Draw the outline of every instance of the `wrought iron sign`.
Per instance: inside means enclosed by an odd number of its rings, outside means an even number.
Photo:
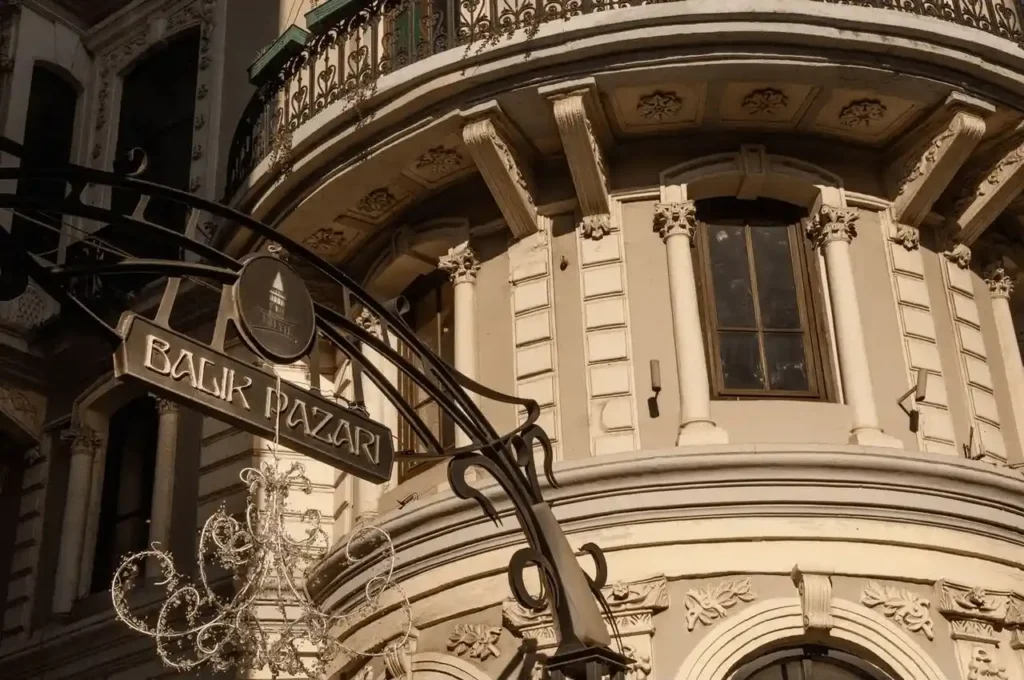
[[[539,480],[538,461],[549,484],[556,488],[551,441],[538,423],[537,402],[495,392],[462,375],[437,357],[390,308],[374,299],[350,277],[298,243],[245,214],[176,189],[117,174],[72,165],[57,169],[0,168],[0,187],[25,179],[64,183],[63,201],[0,192],[0,206],[43,228],[57,228],[67,240],[89,245],[67,259],[30,253],[8,232],[0,228],[0,296],[9,300],[24,291],[29,277],[60,304],[63,316],[77,316],[112,345],[116,375],[166,397],[375,483],[387,481],[394,461],[448,460],[448,481],[457,497],[475,501],[495,523],[514,514],[528,543],[513,555],[507,572],[512,592],[523,607],[552,610],[560,645],[546,664],[552,678],[622,678],[631,660],[611,649],[612,640],[601,613],[610,611],[601,594],[608,573],[602,551],[591,543],[574,552],[546,500]],[[217,612],[214,622],[171,634],[143,626],[130,612],[124,597],[133,570],[123,566],[115,580],[114,596],[120,617],[136,630],[154,636],[161,651],[169,639],[192,640],[200,660],[193,663],[225,664],[228,652],[247,638],[238,626],[246,622],[257,586],[249,583],[228,602],[188,586],[175,602],[197,617],[200,610]],[[346,356],[354,368],[353,384],[368,380],[388,399],[420,443],[420,451],[394,451],[389,429],[370,419],[360,403],[318,393],[321,350]],[[280,505],[287,473],[252,471],[270,492],[270,516],[253,509],[248,530],[231,517],[213,516],[210,543],[224,550],[228,534],[247,544],[246,553],[279,566],[256,569],[243,563],[249,574],[268,574],[296,561],[280,557],[289,551],[305,554],[306,548],[274,548],[285,539],[283,530],[265,533],[266,520],[283,522]],[[364,347],[384,358],[435,402],[472,443],[446,450],[392,381],[364,355]],[[172,328],[171,316],[184,285],[214,289],[221,297],[211,339],[199,338],[194,330]],[[225,235],[245,230],[286,256],[257,255],[242,262],[221,251],[199,234],[199,222],[218,225]],[[229,355],[224,344],[232,324],[251,350],[271,363],[308,362],[313,387],[307,390],[283,380],[268,368]],[[251,643],[232,664],[264,664],[277,672],[295,672],[298,646],[289,640]],[[115,283],[141,275],[166,281],[160,303],[152,319],[126,307],[124,289]],[[299,630],[326,649],[339,646],[328,632],[333,618],[317,611],[293,584],[290,597],[305,604]],[[477,404],[478,397],[526,409],[527,419],[512,432],[498,433]],[[147,220],[147,205],[153,199],[185,206],[188,217],[183,230]],[[116,190],[139,196],[130,216],[92,205],[82,197]],[[501,511],[469,481],[468,470],[483,468],[503,490],[509,502]],[[524,587],[524,571],[533,565],[542,574],[543,592],[535,596]],[[314,273],[330,298],[313,300],[300,271]],[[176,584],[179,577],[168,559],[146,553],[163,565],[165,579]],[[355,321],[363,311],[379,320],[379,335]],[[158,258],[139,253],[139,234],[148,247],[157,243],[165,254]],[[0,152],[21,157],[21,145],[0,137]],[[577,561],[586,555],[596,563],[596,577],[587,576]],[[369,557],[370,569],[388,559],[381,549]],[[232,631],[216,643],[209,636],[216,630]],[[101,224],[99,231],[85,232],[76,224]]]

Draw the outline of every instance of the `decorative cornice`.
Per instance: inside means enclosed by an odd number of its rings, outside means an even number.
[[[856,223],[859,218],[859,213],[855,210],[833,206],[823,205],[814,217],[806,222],[806,235],[813,243],[815,248],[822,249],[830,243],[837,241],[844,241],[849,244],[856,236]]]
[[[447,254],[439,257],[438,268],[447,273],[453,284],[470,283],[475,283],[480,267],[480,263],[475,252],[467,241],[448,250]]]
[[[994,264],[985,269],[984,275],[984,279],[988,286],[991,294],[993,298],[998,298],[1009,299],[1011,296],[1015,287],[1016,277],[1012,275],[1000,264]]]
[[[605,214],[609,212],[606,170],[604,155],[593,129],[585,104],[589,89],[557,95],[552,98],[554,116],[583,215]]]
[[[515,238],[522,238],[537,231],[537,212],[529,182],[509,144],[503,137],[490,117],[467,124],[462,130],[463,140]]]
[[[579,225],[579,233],[583,238],[597,241],[610,234],[611,230],[610,215],[606,213],[601,214],[584,216]]]
[[[694,201],[686,201],[677,203],[656,203],[654,210],[653,227],[663,241],[667,241],[671,236],[682,235],[692,242],[696,227],[696,206]]]
[[[603,587],[602,592],[621,634],[653,631],[652,615],[669,608],[667,580],[663,575],[634,582],[619,582]],[[541,646],[557,644],[551,613],[546,609],[539,612],[527,609],[511,598],[503,601],[503,619],[506,627],[519,636],[536,640]]]
[[[934,640],[934,625],[930,610],[930,600],[905,589],[890,585],[881,584],[875,581],[870,581],[861,593],[860,603],[870,608],[877,608],[887,617],[911,633],[921,633],[930,640]]]
[[[449,637],[446,648],[458,656],[467,656],[480,662],[485,661],[492,657],[500,657],[500,650],[497,644],[501,636],[502,630],[501,626],[491,626],[483,624],[457,624]]]
[[[819,570],[812,571],[799,565],[794,566],[791,572],[791,579],[799,591],[803,613],[803,623],[806,631],[818,631],[827,633],[833,627],[834,623],[831,611],[832,601],[832,586],[830,573]]]
[[[686,617],[686,626],[688,631],[693,631],[698,622],[707,626],[727,616],[727,611],[742,602],[747,603],[751,602],[757,597],[751,588],[750,579],[742,579],[722,581],[716,585],[708,585],[687,591],[685,601]]]

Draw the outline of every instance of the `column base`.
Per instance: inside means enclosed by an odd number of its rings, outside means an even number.
[[[849,442],[854,445],[894,448],[901,449],[905,448],[903,442],[897,438],[886,434],[879,429],[865,428],[866,429],[855,430],[851,432]]]
[[[676,444],[677,447],[687,446],[704,445],[727,444],[729,440],[727,432],[710,421],[695,421],[683,425],[679,431]]]

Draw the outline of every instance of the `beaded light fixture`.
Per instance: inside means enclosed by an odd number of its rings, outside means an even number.
[[[383,529],[369,525],[356,526],[347,539],[346,556],[350,562],[359,562],[352,549],[372,543],[381,545],[360,559],[367,559],[384,549],[383,567],[367,581],[362,606],[345,614],[329,614],[313,603],[304,590],[304,573],[327,552],[329,540],[318,511],[310,509],[301,514],[305,535],[298,539],[286,525],[288,494],[295,488],[309,495],[313,489],[302,464],[295,462],[282,473],[275,440],[272,447],[273,460],[239,474],[249,493],[243,518],[230,515],[222,505],[204,524],[198,540],[198,582],[177,571],[172,555],[158,546],[126,557],[113,576],[111,593],[116,616],[132,629],[154,639],[157,653],[166,666],[184,672],[206,665],[216,670],[267,670],[275,679],[280,674],[321,677],[338,654],[368,657],[385,655],[404,646],[413,627],[410,603],[400,585],[393,580],[395,553],[390,537]],[[362,620],[379,610],[384,594],[394,590],[406,617],[406,633],[377,651],[352,649],[331,636],[332,629],[349,619]],[[129,596],[145,569],[160,574],[156,584],[166,589],[166,596],[148,618],[142,616]],[[276,614],[273,621],[266,620],[270,610]]]

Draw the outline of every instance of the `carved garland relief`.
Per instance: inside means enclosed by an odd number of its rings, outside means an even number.
[[[685,603],[686,615],[686,626],[688,631],[693,631],[698,623],[707,626],[727,616],[728,610],[739,604],[752,602],[756,598],[749,579],[739,579],[721,582],[716,585],[708,585],[687,591]]]

